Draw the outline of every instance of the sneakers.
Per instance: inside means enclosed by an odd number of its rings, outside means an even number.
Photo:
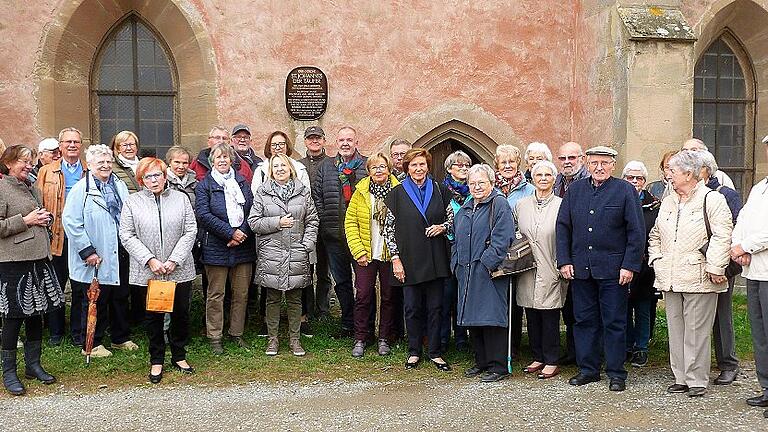
[[[140,348],[137,344],[130,340],[127,341],[119,344],[112,343],[111,346],[112,349],[117,349],[121,350],[130,351],[138,350]]]
[[[314,333],[309,323],[310,322],[305,321],[301,322],[300,329],[301,336],[302,335],[306,337],[311,338],[314,336]]]
[[[301,345],[299,339],[295,339],[290,341],[289,345],[291,349],[294,356],[303,356],[307,353],[306,352]]]
[[[112,352],[107,349],[102,345],[97,345],[99,346],[93,347],[91,353],[91,357],[96,358],[101,358],[108,357],[112,355]],[[86,353],[84,349],[80,351],[82,355],[86,355]]]
[[[381,356],[386,356],[390,354],[391,350],[391,349],[386,339],[380,339],[378,342],[378,354]]]
[[[262,321],[262,324],[261,324],[257,333],[257,336],[260,337],[268,337],[268,331],[266,323]]]
[[[361,340],[356,340],[353,348],[351,353],[353,357],[358,358],[363,357],[365,349],[365,342]]]
[[[633,354],[631,361],[631,365],[634,367],[643,367],[647,365],[648,361],[648,353],[644,351],[638,351]]]
[[[277,337],[270,337],[268,343],[267,350],[266,348],[265,354],[269,356],[274,356],[278,354],[279,341]]]

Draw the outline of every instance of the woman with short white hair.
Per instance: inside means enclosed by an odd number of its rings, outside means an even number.
[[[540,142],[531,142],[526,148],[524,155],[524,160],[526,161],[527,169],[525,173],[525,176],[528,181],[531,181],[531,171],[534,165],[540,161],[547,161],[552,162],[552,153],[547,144]]]

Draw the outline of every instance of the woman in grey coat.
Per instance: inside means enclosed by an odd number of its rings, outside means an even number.
[[[468,327],[475,354],[475,365],[464,372],[467,377],[480,376],[482,382],[500,381],[509,374],[504,361],[507,344],[509,276],[492,279],[491,274],[502,263],[514,233],[514,223],[508,202],[494,187],[494,170],[486,164],[473,165],[469,170],[467,183],[473,199],[465,201],[455,217],[455,240],[452,250],[451,267],[458,281],[457,321],[460,326]]]
[[[126,199],[122,209],[119,233],[121,241],[130,256],[130,284],[146,290],[149,280],[155,279],[168,280],[177,282],[174,298],[169,337],[172,359],[172,367],[184,373],[193,373],[193,369],[186,361],[186,348],[189,332],[189,311],[192,282],[195,277],[195,268],[191,253],[197,232],[196,218],[189,200],[183,193],[165,187],[167,165],[159,159],[149,157],[141,160],[137,167],[137,179],[142,189]],[[166,344],[163,329],[164,313],[146,311],[146,319],[151,367],[149,378],[152,383],[159,383],[162,377]]]
[[[289,158],[283,154],[276,154],[270,159],[268,169],[268,180],[257,189],[248,221],[251,228],[258,236],[256,276],[256,283],[266,288],[266,319],[269,339],[266,355],[276,355],[278,351],[278,332],[280,316],[280,304],[284,292],[288,308],[290,347],[294,355],[302,356],[306,353],[299,342],[302,305],[302,289],[311,283],[309,263],[309,254],[315,247],[319,224],[318,216],[308,188],[297,180],[296,173]]]

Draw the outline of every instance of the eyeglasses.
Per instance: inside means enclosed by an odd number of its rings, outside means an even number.
[[[386,165],[375,165],[377,166],[372,166],[371,165],[370,170],[375,172],[377,171],[384,172],[388,170],[388,166]]]
[[[246,142],[251,140],[250,136],[235,136],[231,138],[236,141],[241,141]]]
[[[485,186],[490,184],[490,182],[486,181],[483,180],[483,181],[472,182],[468,183],[469,187],[473,188],[477,188],[479,187],[481,188]]]
[[[570,155],[566,156],[564,155],[560,155],[562,156],[558,156],[558,160],[563,161],[570,160],[570,161],[578,159],[582,155],[575,156],[577,155]]]
[[[51,154],[52,155],[60,155],[61,153],[60,149],[56,148],[58,149],[48,150],[43,150],[43,151]]]
[[[392,152],[391,155],[392,158],[402,158],[405,156],[406,152]]]
[[[273,142],[275,143],[271,143],[271,147],[277,149],[281,148],[286,147],[287,143],[285,142]]]
[[[25,159],[18,159],[18,162],[20,162],[24,164],[26,166],[34,166],[34,165],[31,160]]]
[[[646,180],[645,176],[626,175],[624,176],[625,180],[630,181],[638,180],[639,181],[644,181]]]
[[[454,167],[454,166],[459,168],[460,169],[464,168],[468,168],[472,165],[468,163],[455,163],[450,166]]]
[[[217,136],[210,136],[207,138],[211,139],[220,140],[226,140],[230,138],[227,136],[219,135]]]
[[[124,149],[135,147],[137,147],[137,144],[135,143],[126,142],[121,144],[120,147]]]
[[[143,176],[143,179],[146,181],[152,181],[150,180],[158,181],[161,176],[162,178],[163,174],[158,172],[158,173],[147,174]]]

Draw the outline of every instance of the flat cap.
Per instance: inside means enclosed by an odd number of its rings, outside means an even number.
[[[586,150],[585,155],[598,155],[614,157],[618,156],[618,152],[612,148],[605,146],[595,146]]]

